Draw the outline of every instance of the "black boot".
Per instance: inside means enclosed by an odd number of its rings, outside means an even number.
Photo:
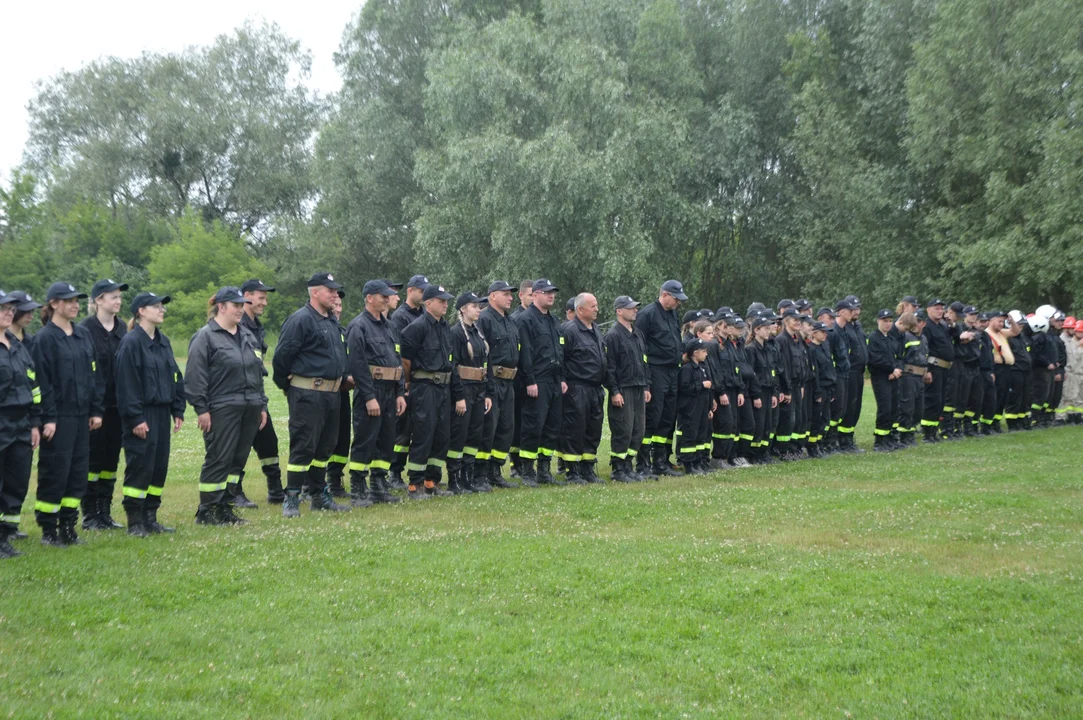
[[[424,486],[425,493],[430,497],[449,497],[455,494],[441,487],[439,480],[430,481],[426,480]]]
[[[401,502],[401,498],[391,494],[386,483],[386,478],[380,475],[375,474],[371,474],[369,478],[369,499],[375,504],[392,504]]]
[[[61,517],[59,521],[59,527],[58,532],[60,541],[66,546],[81,545],[86,543],[78,537],[76,530],[77,517],[73,516],[71,517]]]
[[[97,498],[98,516],[99,523],[103,529],[109,530],[116,529],[123,529],[124,526],[114,520],[111,515],[112,495],[112,491],[107,495],[99,494]]]
[[[487,461],[471,463],[465,466],[466,478],[472,490],[478,493],[490,493],[494,490],[489,480],[489,472],[490,466]]]
[[[258,505],[246,497],[243,487],[243,474],[236,484],[236,491],[233,500],[233,504],[236,508],[247,509],[256,509]]]
[[[9,542],[15,531],[7,527],[0,527],[0,559],[4,559],[16,557],[23,554],[14,548]]]
[[[371,507],[374,503],[369,490],[366,486],[366,477],[364,471],[352,470],[350,474],[350,503],[352,507],[359,508]],[[377,481],[374,479],[372,483],[374,487]]]
[[[268,493],[267,500],[269,504],[282,504],[285,498],[285,494],[281,480],[281,470],[277,458],[273,458],[266,464],[262,465],[266,480]]]
[[[320,511],[343,512],[351,510],[350,506],[339,504],[335,502],[330,490],[330,486],[325,485],[321,492],[312,493],[310,509],[314,511]]]
[[[37,512],[36,517],[37,523],[41,527],[42,535],[41,543],[46,546],[63,547],[64,545],[58,533],[58,515],[54,513],[49,513]]]
[[[406,483],[404,482],[400,471],[395,470],[391,470],[388,476],[387,481],[388,490],[393,492],[396,491],[405,491],[407,488]]]
[[[551,461],[551,457],[539,455],[537,462],[537,484],[565,485],[566,483],[554,477],[550,471]]]
[[[447,491],[454,495],[472,494],[472,490],[463,486],[461,482],[462,474],[462,467],[457,467],[453,469],[448,468],[448,476]]]
[[[217,505],[206,505],[200,504],[195,515],[195,523],[199,525],[219,525],[223,524],[219,514]]]
[[[504,479],[502,475],[502,465],[495,462],[491,461],[487,463],[487,479],[489,484],[495,488],[512,489],[518,486]]]
[[[580,471],[580,476],[584,478],[589,484],[604,484],[605,482],[595,471],[595,461],[583,461],[579,463]]]
[[[660,476],[679,476],[681,473],[673,469],[669,461],[669,448],[668,444],[664,445],[652,445],[653,463],[653,474]]]
[[[626,460],[615,457],[614,456],[611,460],[611,479],[616,482],[626,483],[635,482],[626,473],[625,466]]]
[[[90,486],[81,501],[81,509],[83,518],[82,527],[85,530],[100,530],[105,529],[100,519],[96,492],[93,487],[94,483],[89,483]]]
[[[144,508],[144,525],[146,530],[151,534],[174,533],[176,529],[165,526],[158,522],[157,515],[157,508],[151,509]]]
[[[520,485],[524,487],[535,488],[539,486],[533,462],[525,459],[518,460],[518,477],[520,481]]]
[[[226,501],[217,505],[215,509],[219,524],[226,525],[234,525],[245,524],[247,521],[235,513],[233,504]]]
[[[144,524],[144,516],[142,508],[131,509],[125,508],[127,517],[127,533],[132,536],[142,538],[148,537],[150,533]]]
[[[299,509],[300,505],[300,491],[296,489],[287,489],[284,495],[282,516],[288,518],[300,517],[300,513]]]
[[[587,480],[582,474],[582,462],[570,462],[565,464],[565,475],[564,479],[567,484],[580,485],[587,485]]]
[[[329,464],[329,471],[326,477],[326,482],[330,493],[333,498],[345,498],[349,496],[344,486],[342,470],[343,466],[338,463]]]

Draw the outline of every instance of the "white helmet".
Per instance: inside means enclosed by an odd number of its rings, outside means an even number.
[[[1048,319],[1038,314],[1028,317],[1028,322],[1032,331],[1036,333],[1043,333],[1047,331],[1049,327],[1049,323]]]
[[[1048,321],[1057,311],[1056,307],[1046,304],[1041,306],[1035,311],[1035,315],[1042,317]]]
[[[1013,323],[1018,325],[1024,323],[1024,317],[1020,310],[1011,310],[1008,314]]]

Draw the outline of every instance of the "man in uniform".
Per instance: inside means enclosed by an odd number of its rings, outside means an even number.
[[[956,437],[963,436],[972,437],[979,434],[979,421],[985,388],[981,374],[981,364],[984,336],[980,327],[977,308],[973,306],[965,306],[958,314],[963,318],[962,328],[955,346],[956,362],[959,366],[959,371],[956,375],[956,383],[954,400],[955,406],[953,417],[953,433]]]
[[[680,282],[676,280],[667,280],[661,287],[658,299],[640,311],[634,324],[644,337],[651,373],[650,400],[646,408],[645,433],[639,453],[638,473],[642,475],[654,474],[675,476],[680,474],[672,468],[669,458],[676,421],[677,387],[683,352],[680,324],[677,312],[680,303],[688,299]]]
[[[418,274],[411,277],[407,283],[405,303],[389,315],[392,331],[397,343],[401,343],[402,331],[411,323],[422,315],[424,310],[422,306],[424,291],[429,283],[428,277]],[[393,489],[405,489],[402,477],[410,447],[411,429],[409,401],[407,396],[407,412],[398,417],[394,450],[395,455],[388,480],[389,487]]]
[[[434,496],[448,496],[453,493],[439,487],[446,461],[450,440],[451,404],[452,386],[461,382],[454,366],[451,331],[445,319],[449,300],[455,297],[440,286],[430,284],[424,289],[423,298],[424,313],[403,330],[400,340],[402,362],[412,415],[410,449],[406,469],[408,473],[408,498],[423,499]]]
[[[846,407],[838,428],[839,432],[840,448],[843,452],[857,454],[865,452],[856,445],[854,434],[861,412],[864,389],[865,370],[868,358],[866,339],[859,321],[860,313],[860,300],[851,294],[836,304],[836,325],[843,333],[847,341],[849,356],[849,372],[845,382]]]
[[[941,416],[944,409],[944,384],[955,358],[953,338],[953,329],[944,321],[945,305],[943,300],[933,299],[927,308],[928,320],[923,334],[928,342],[928,362],[933,381],[925,386],[924,411],[921,423],[925,442],[935,443],[939,441],[938,435]]]
[[[369,280],[364,287],[365,309],[350,322],[347,329],[348,371],[354,379],[353,412],[354,436],[349,460],[351,504],[358,508],[375,503],[398,503],[400,499],[390,494],[386,482],[393,457],[397,418],[402,416],[406,410],[401,362],[394,335],[385,313],[392,297],[397,297],[397,292],[381,280]]]
[[[476,461],[485,465],[478,470],[485,473],[479,479],[495,487],[512,488],[516,486],[503,479],[502,469],[512,444],[517,409],[515,389],[519,358],[519,337],[518,326],[509,316],[513,293],[513,287],[505,281],[492,282],[488,289],[488,303],[479,316],[477,326],[489,345],[488,394],[492,401],[491,411],[485,416],[483,440]]]
[[[257,433],[253,446],[266,478],[268,493],[268,503],[273,504],[281,504],[284,498],[278,449],[278,439],[269,410],[266,423]],[[250,279],[240,287],[246,299],[241,324],[254,334],[259,344],[264,361],[266,362],[268,349],[266,341],[266,331],[260,320],[268,303],[268,293],[275,292],[275,288],[267,285],[258,279]],[[235,507],[252,508],[256,505],[244,495],[243,489],[239,484]]]
[[[340,411],[336,444],[328,463],[326,482],[333,497],[344,498],[348,496],[344,483],[344,477],[349,458],[352,424],[352,413],[350,393],[353,381],[352,375],[348,374],[340,390]],[[344,290],[339,289],[332,310],[333,315],[338,323],[342,342],[346,345],[346,326],[342,319]]]
[[[559,441],[562,409],[562,396],[568,390],[564,378],[562,338],[559,323],[550,311],[554,303],[557,287],[545,278],[534,281],[532,292],[532,305],[514,318],[518,324],[521,348],[519,372],[524,378],[526,396],[521,415],[520,465],[519,474],[525,485],[542,484],[564,484],[553,477],[550,468]]]
[[[604,482],[595,472],[597,449],[601,439],[604,414],[604,385],[606,378],[606,355],[602,337],[595,325],[598,313],[597,299],[591,293],[581,293],[574,298],[575,317],[562,325],[563,346],[563,359],[567,391],[562,401],[562,417],[560,443],[560,452],[565,462],[567,482],[579,484]]]
[[[634,325],[640,303],[627,296],[618,296],[614,303],[617,319],[604,338],[607,369],[607,386],[610,404],[608,417],[611,436],[610,444],[612,477],[617,482],[635,482],[646,479],[633,470],[631,459],[642,445],[645,430],[646,404],[650,399],[650,367],[642,334]]]
[[[526,392],[522,374],[520,372],[515,379],[515,412],[512,442],[509,454],[511,461],[511,477],[519,477],[519,470],[520,462],[519,447],[521,439],[521,431],[522,409],[525,405],[526,399]],[[517,322],[517,317],[532,305],[533,299],[533,280],[527,278],[520,283],[518,295],[520,306],[509,316]]]
[[[308,281],[309,302],[287,319],[282,328],[272,365],[274,383],[286,393],[289,406],[290,455],[287,466],[287,490],[283,505],[283,517],[299,517],[300,493],[306,482],[310,490],[313,510],[345,511],[351,508],[334,502],[325,484],[327,464],[338,438],[340,390],[346,374],[346,347],[332,309],[341,286],[330,273],[316,273]]]

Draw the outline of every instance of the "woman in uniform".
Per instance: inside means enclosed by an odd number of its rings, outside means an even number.
[[[125,454],[126,466],[123,484],[123,505],[127,515],[129,534],[139,538],[174,530],[159,524],[157,517],[168,469],[171,433],[181,429],[186,401],[183,380],[175,361],[169,339],[159,330],[170,298],[144,291],[134,298],[130,306],[132,316],[116,357],[117,392],[118,408],[122,423],[122,444]]]
[[[224,287],[210,301],[210,319],[190,340],[185,378],[185,390],[188,400],[197,414],[197,423],[203,435],[206,454],[199,480],[200,503],[196,513],[196,523],[214,525],[244,523],[233,509],[249,452],[256,435],[267,421],[267,400],[263,387],[263,365],[260,341],[241,323],[247,301],[239,287]]]
[[[87,492],[82,501],[83,529],[90,530],[122,528],[111,516],[111,507],[121,448],[121,425],[116,402],[115,359],[121,340],[126,332],[126,326],[116,317],[121,308],[121,294],[129,285],[108,279],[95,282],[90,295],[90,314],[81,324],[90,334],[94,352],[94,359],[105,386],[103,420],[100,428],[90,433],[90,454]]]
[[[32,350],[33,336],[27,331],[27,327],[32,323],[34,313],[43,306],[32,299],[25,291],[17,290],[7,294],[15,303],[15,314],[10,329],[12,333],[26,348],[28,352]]]
[[[481,298],[470,291],[459,296],[456,302],[459,320],[451,329],[454,366],[462,381],[458,386],[452,386],[458,391],[452,396],[453,410],[451,417],[450,444],[447,456],[448,488],[454,493],[489,492],[493,489],[485,482],[483,477],[475,475],[475,460],[483,438],[484,418],[491,408],[492,401],[487,390],[486,372],[489,346],[476,324],[481,311]]]
[[[68,283],[58,282],[50,286],[41,313],[43,328],[35,337],[31,351],[42,394],[42,441],[39,453],[36,519],[42,530],[42,543],[51,546],[80,544],[75,528],[81,501],[86,490],[89,464],[89,433],[101,427],[104,410],[104,380],[96,368],[90,334],[85,328],[74,323],[80,311],[79,300],[88,297]]]
[[[31,471],[33,450],[40,442],[40,412],[41,396],[30,352],[18,341],[10,330],[19,299],[0,292],[0,560],[21,555],[9,542],[17,534],[21,508],[27,492]]]

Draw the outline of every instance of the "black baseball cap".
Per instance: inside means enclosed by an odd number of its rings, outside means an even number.
[[[679,301],[686,301],[688,298],[684,292],[682,282],[675,280],[667,280],[661,285],[661,290],[670,294]]]
[[[517,289],[502,279],[494,282],[488,287],[487,293],[500,292],[508,291],[513,292]]]
[[[380,280],[382,280],[388,287],[397,291],[402,289],[404,287],[404,283],[398,282],[393,282],[386,278]]]
[[[986,314],[990,319],[998,317],[1006,317],[1007,313],[1001,310],[989,310]]]
[[[952,302],[949,306],[951,310],[957,313],[964,312],[965,306],[963,302],[957,300]]]
[[[250,279],[243,283],[240,289],[244,293],[260,291],[267,292],[275,292],[276,288],[267,285],[258,279]]]
[[[916,320],[923,322],[927,320],[927,312],[923,309],[919,309],[915,311]]]
[[[47,301],[74,299],[72,298],[84,299],[88,297],[86,293],[81,293],[71,284],[64,282],[56,282],[49,287],[47,293]]]
[[[877,315],[877,320],[886,319],[894,319],[894,313],[889,309],[881,309]]]
[[[245,298],[242,290],[236,287],[228,286],[220,289],[214,297],[214,303],[246,303],[251,304],[251,301]]]
[[[321,286],[336,290],[342,289],[344,286],[336,281],[331,273],[315,273],[310,279],[307,284],[308,287],[317,287]]]
[[[380,294],[386,296],[397,295],[396,291],[392,288],[382,279],[376,279],[365,282],[362,293],[364,297],[373,294]]]
[[[688,310],[684,315],[682,319],[682,325],[694,322],[700,317],[700,310]]]
[[[90,295],[91,298],[96,298],[105,293],[111,292],[116,290],[125,291],[129,289],[128,284],[118,282],[112,279],[105,279],[97,281],[93,286]]]
[[[837,312],[843,310],[851,310],[855,307],[853,303],[848,300],[844,299],[837,302],[835,306],[835,311]]]
[[[456,310],[460,310],[466,305],[475,303],[480,304],[483,300],[473,292],[467,292],[462,294],[457,298],[455,306]]]
[[[777,309],[781,311],[787,308],[794,307],[795,305],[794,301],[790,299],[783,299],[779,301]]]
[[[699,338],[693,338],[685,342],[684,351],[689,357],[697,350],[701,349],[706,350],[707,348],[707,344]]]
[[[542,278],[534,281],[532,288],[532,292],[539,293],[543,293],[560,290],[559,288],[550,282],[548,279]]]
[[[28,312],[42,307],[42,304],[37,302],[27,293],[17,289],[6,296],[13,299],[12,301],[18,303],[15,309],[19,312]]]
[[[916,306],[920,306],[920,304],[915,296],[911,295],[908,295],[903,297],[901,302],[911,304]]]
[[[427,277],[423,275],[414,275],[409,280],[407,284],[407,288],[419,288],[424,289],[429,285],[429,281]]]
[[[811,328],[813,332],[820,331],[826,332],[829,329],[825,323],[817,321],[818,322],[813,322]]]
[[[641,303],[633,300],[630,296],[624,295],[617,297],[614,302],[614,308],[615,310],[639,307]]]
[[[135,296],[130,304],[130,312],[134,315],[138,309],[157,304],[165,305],[172,301],[169,295],[159,296],[151,292],[142,292]]]
[[[815,317],[819,318],[821,316],[826,314],[832,317],[835,317],[835,312],[830,308],[825,306],[820,308],[816,311]]]
[[[576,298],[572,297],[567,300],[566,305],[566,311],[575,311],[575,299]]]
[[[795,302],[795,306],[802,311],[811,309],[812,305],[810,300],[801,298],[803,299],[799,299]]]
[[[430,284],[425,287],[423,297],[423,301],[434,299],[453,300],[454,296],[442,287],[434,284]]]
[[[719,308],[713,313],[716,315],[731,314],[735,314],[732,308],[728,306],[723,306]]]
[[[945,302],[939,298],[935,298],[929,302],[927,306],[930,307],[939,305],[940,306],[944,306]]]
[[[755,317],[751,321],[751,326],[754,330],[760,327],[765,326],[773,325],[774,321],[768,317],[760,315]]]
[[[754,313],[766,310],[766,306],[760,302],[753,302],[748,308],[746,312],[746,316],[752,316]]]
[[[18,299],[12,296],[14,294],[6,294],[0,289],[0,305],[7,305],[9,304],[18,306]]]
[[[844,299],[844,301],[849,302],[854,310],[862,307],[861,303],[859,299],[856,295],[847,295]]]
[[[962,313],[965,315],[978,314],[978,309],[974,306],[969,305],[962,308]]]
[[[781,316],[783,319],[788,318],[800,318],[801,316],[797,309],[791,305],[787,307],[783,311]]]

